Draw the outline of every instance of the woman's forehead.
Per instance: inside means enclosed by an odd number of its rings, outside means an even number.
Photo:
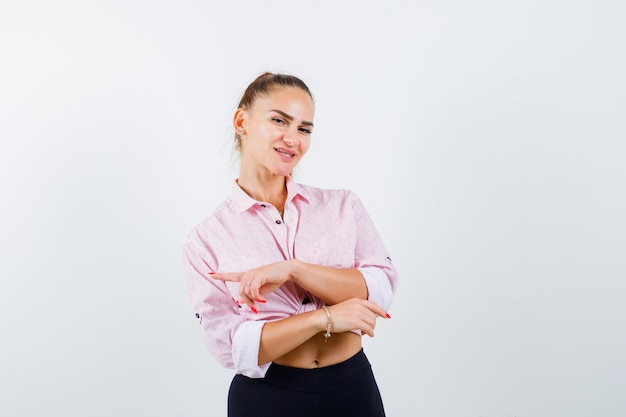
[[[293,116],[301,115],[303,118],[307,117],[311,120],[314,114],[314,107],[313,102],[308,93],[298,88],[292,87],[283,87],[262,96],[258,96],[253,105],[253,109],[264,111],[279,110]]]

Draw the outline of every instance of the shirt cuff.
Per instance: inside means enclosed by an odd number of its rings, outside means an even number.
[[[258,366],[258,358],[260,345],[261,331],[266,321],[247,321],[240,324],[235,333],[233,338],[232,349],[232,354],[234,365],[236,372],[245,376],[252,378],[263,378],[272,362]]]
[[[378,268],[372,267],[357,268],[363,275],[368,291],[368,300],[369,300],[377,304],[386,311],[390,308],[393,300],[393,292],[387,276],[383,271]]]

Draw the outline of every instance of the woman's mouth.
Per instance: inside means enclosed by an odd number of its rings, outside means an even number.
[[[289,151],[282,148],[274,148],[275,150],[281,157],[282,158],[286,160],[290,160],[294,158],[295,156],[295,154]]]

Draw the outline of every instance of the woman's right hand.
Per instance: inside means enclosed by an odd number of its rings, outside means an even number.
[[[352,298],[328,307],[331,315],[332,326],[331,327],[331,333],[341,333],[353,330],[360,330],[362,334],[366,334],[374,338],[374,329],[376,325],[376,320],[378,317],[391,318],[388,313],[375,303],[370,301],[356,298]],[[324,310],[319,310],[323,316],[323,329],[327,330],[328,318]]]

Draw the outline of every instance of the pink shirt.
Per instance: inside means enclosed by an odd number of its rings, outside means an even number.
[[[216,211],[190,232],[183,254],[184,273],[193,312],[209,350],[222,365],[251,378],[262,378],[270,364],[257,365],[261,331],[264,323],[321,308],[324,303],[289,280],[274,292],[265,295],[267,304],[257,303],[258,315],[245,306],[240,307],[237,303],[239,283],[224,282],[210,277],[208,272],[240,272],[273,262],[295,259],[308,263],[338,268],[357,268],[363,274],[369,293],[369,299],[388,311],[398,283],[397,272],[374,226],[359,199],[349,190],[326,190],[298,184],[288,177],[287,182],[288,195],[285,205],[283,221],[274,205],[252,199],[235,182],[231,196]]]

